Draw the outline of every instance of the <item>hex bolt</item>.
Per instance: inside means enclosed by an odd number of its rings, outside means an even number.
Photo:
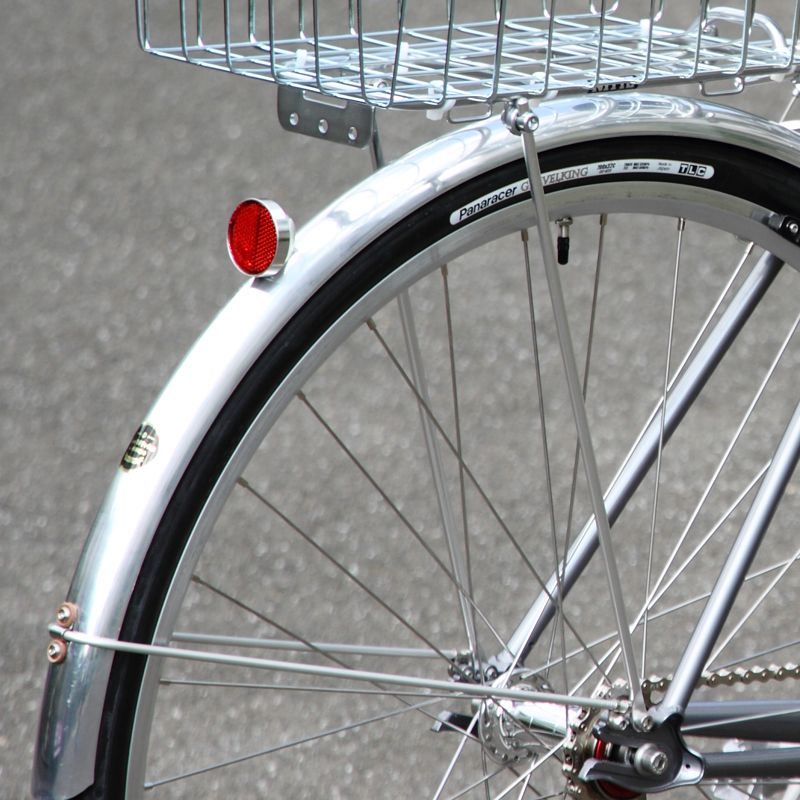
[[[47,655],[48,661],[52,664],[60,664],[66,659],[67,653],[67,643],[62,639],[54,639],[49,643],[47,650]]]
[[[613,714],[609,715],[608,723],[611,728],[618,731],[625,731],[629,726],[629,720],[624,714]]]
[[[669,765],[669,758],[667,754],[656,745],[652,743],[647,743],[638,748],[634,756],[634,767],[641,775],[659,776],[663,775],[666,771]]]
[[[539,119],[531,109],[527,98],[519,98],[511,102],[507,103],[503,113],[502,118],[508,129],[513,133],[517,135],[524,133],[533,133],[539,128]]]
[[[60,605],[56,613],[56,620],[58,625],[64,628],[68,628],[73,626],[77,620],[78,608],[74,603],[66,602]]]
[[[517,124],[520,131],[524,131],[532,133],[538,129],[539,125],[539,120],[537,116],[531,112],[526,112],[528,113],[521,114],[518,120]]]
[[[639,727],[641,731],[646,733],[652,731],[655,726],[654,720],[651,716],[647,715],[639,719]]]

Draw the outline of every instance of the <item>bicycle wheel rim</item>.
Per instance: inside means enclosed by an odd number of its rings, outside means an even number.
[[[436,217],[430,209],[417,220],[412,243],[406,230],[394,230],[363,257],[374,262],[377,249],[395,251],[391,237],[407,242],[406,249],[423,250],[412,258],[399,257],[401,268],[386,266],[387,277],[376,278],[373,265],[351,265],[342,272],[342,280],[361,280],[376,287],[368,293],[358,285],[347,290],[359,300],[346,303],[347,311],[326,309],[322,298],[309,304],[305,314],[318,324],[315,347],[308,350],[292,373],[284,369],[255,367],[273,374],[271,387],[260,386],[256,396],[266,391],[273,400],[261,413],[238,410],[227,415],[239,420],[233,439],[242,440],[234,453],[219,441],[230,435],[229,422],[212,434],[213,440],[205,445],[217,460],[225,452],[222,476],[209,476],[207,463],[197,475],[190,468],[183,483],[203,499],[189,510],[177,499],[162,525],[167,531],[186,525],[185,518],[197,517],[186,550],[183,543],[170,545],[177,552],[165,560],[163,552],[151,558],[163,565],[161,570],[149,570],[140,593],[154,607],[144,614],[135,600],[123,637],[149,641],[154,635],[141,629],[153,625],[153,609],[158,609],[162,620],[154,638],[164,640],[173,623],[172,615],[190,579],[189,566],[216,516],[224,496],[233,488],[239,465],[249,460],[255,442],[320,364],[327,363],[327,354],[389,299],[440,264],[473,247],[476,240],[491,242],[496,236],[525,227],[531,216],[525,203],[515,203],[496,213],[483,216],[443,238],[435,227],[429,247],[420,248],[426,220]],[[766,208],[771,185],[760,177],[737,187],[740,196],[679,180],[665,181],[617,179],[572,185],[551,194],[559,216],[587,217],[603,213],[634,210],[643,215],[684,217],[736,235],[758,230],[753,210]],[[143,759],[148,729],[150,700],[147,690],[158,675],[153,669],[145,679],[135,730],[144,732],[133,736],[131,775],[140,775],[137,766]],[[441,199],[441,205],[451,210],[484,196],[483,188],[476,185],[460,189],[463,200]],[[488,188],[504,186],[520,179],[521,165],[510,165],[504,175],[485,176]],[[577,164],[587,157],[574,148],[565,154],[547,154],[554,164]],[[642,146],[654,156],[664,157],[666,146],[652,141]],[[635,152],[634,142],[618,142],[619,153]],[[694,157],[721,164],[719,152]],[[727,159],[734,164],[743,155],[730,151]],[[176,572],[173,588],[166,592],[171,572]],[[216,487],[196,490],[197,480]],[[281,354],[284,361],[295,362],[298,356]],[[232,404],[248,405],[241,398],[232,398]],[[175,558],[183,558],[183,566],[176,569]],[[670,141],[669,146],[677,150],[681,144]],[[242,431],[248,427],[252,432],[245,437]],[[275,359],[274,352],[261,359]],[[141,618],[134,624],[130,619],[137,615]],[[480,280],[470,285],[480,288]],[[750,166],[754,177],[758,169]]]

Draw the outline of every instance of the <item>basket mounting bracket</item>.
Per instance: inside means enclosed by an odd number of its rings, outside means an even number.
[[[346,101],[282,85],[278,89],[278,118],[283,128],[288,131],[358,148],[365,148],[371,144],[375,131],[374,109],[364,104]]]

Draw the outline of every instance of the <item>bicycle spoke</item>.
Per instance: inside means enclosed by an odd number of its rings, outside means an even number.
[[[666,346],[665,363],[658,442],[655,470],[649,545],[647,559],[645,591],[644,597],[649,598],[652,574],[661,474],[666,424],[667,391],[668,391],[675,322],[679,274],[685,225],[685,219],[679,218],[678,223],[676,254],[674,267],[669,321]],[[643,676],[647,671],[648,605],[645,599],[645,611],[642,622],[642,656],[641,667]]]
[[[659,579],[653,590],[653,597],[649,598],[648,604],[650,608],[654,607],[672,586],[675,582],[697,558],[707,545],[720,530],[725,523],[736,511],[750,493],[757,485],[766,473],[771,462],[767,462],[759,470],[736,498],[697,544],[692,551],[676,569],[669,578],[665,580]],[[636,617],[637,621],[641,619],[647,606],[643,605]]]
[[[479,713],[473,716],[469,725],[465,731],[465,735],[460,740],[453,756],[450,760],[440,781],[439,785],[431,800],[439,800],[446,786],[470,736],[478,723]]]
[[[324,731],[311,734],[236,757],[167,777],[146,782],[144,789],[149,790],[180,781],[195,777],[277,753],[295,747],[320,741],[327,738],[349,732],[377,722],[381,722],[413,711],[417,711],[431,704],[436,701],[428,701],[367,718],[335,727]]]
[[[477,653],[477,638],[471,592],[469,588],[469,575],[464,558],[456,542],[456,524],[448,492],[446,488],[442,459],[436,435],[431,422],[421,404],[418,404],[420,422],[426,447],[436,497],[449,556],[451,569],[455,581],[465,635],[470,653]],[[430,397],[409,294],[405,291],[398,296],[398,307],[410,365],[411,376],[417,391],[427,407],[430,407]]]
[[[494,800],[502,800],[515,788],[527,780],[529,780],[531,775],[549,761],[562,747],[562,742],[560,741],[554,747],[534,761],[532,765],[529,767],[508,786],[495,797]]]
[[[455,794],[448,795],[447,800],[458,800],[478,788],[485,787],[485,798],[490,798],[488,787],[489,781],[508,769],[506,766],[498,766],[494,772],[484,774],[484,776],[476,780]],[[484,770],[486,766],[485,763],[485,755],[484,758]]]
[[[491,502],[467,464],[461,459],[461,463],[468,478],[477,491],[504,534],[522,559],[524,564],[551,602],[556,603],[552,592],[534,566],[521,546]],[[417,391],[412,381],[380,332],[373,320],[368,320],[367,325],[377,338],[393,365],[398,371],[418,401],[424,408],[441,437],[453,454],[457,457],[457,450],[434,414]],[[577,630],[567,617],[564,622],[578,640],[582,640]],[[453,577],[442,563],[438,561],[440,566],[453,581]],[[513,662],[515,666],[521,655],[519,652],[515,657]],[[480,614],[480,609],[476,607],[476,611]]]
[[[800,639],[794,639],[794,640],[780,644],[748,654],[748,656],[727,662],[717,667],[717,669],[729,669],[745,662],[762,658],[767,655],[771,655],[782,650],[800,646]]]
[[[464,459],[459,457],[458,451],[436,416],[417,390],[407,372],[402,366],[382,335],[374,321],[370,320],[367,324],[383,348],[391,362],[423,408],[450,451],[459,461],[460,465],[483,501],[489,511],[504,533],[509,539],[519,555],[523,558],[527,567],[544,589],[544,584],[541,578],[496,508]]]
[[[192,578],[193,583],[212,593],[226,602],[283,633],[292,641],[299,642],[310,651],[314,652],[321,656],[342,667],[347,668],[347,664],[332,654],[317,650],[313,643],[298,635],[262,612],[207,581],[196,573]]]
[[[733,628],[718,645],[709,658],[709,664],[713,664],[724,650],[730,643],[740,632],[745,624],[762,604],[788,572],[790,568],[800,557],[800,548],[795,551],[794,555],[783,567],[746,611],[742,615],[737,623]]]
[[[488,758],[485,749],[482,748],[481,753],[481,765],[484,778],[482,782],[484,790],[484,796],[487,800],[491,800],[490,782],[485,778],[489,775],[488,762]]]
[[[262,504],[278,517],[348,578],[416,637],[423,642],[446,662],[451,663],[447,655],[406,619],[368,587],[352,572],[331,555],[326,549],[322,547],[309,535],[276,508],[264,495],[259,492],[244,478],[240,478],[238,483]]]
[[[659,576],[651,595],[655,595],[660,589],[661,584],[674,560],[679,549],[688,535],[690,529],[699,514],[729,459],[744,430],[786,351],[800,324],[800,315],[798,315],[774,357],[766,373],[741,419],[702,494],[695,506],[680,536]],[[652,600],[648,598],[648,604],[652,604]]]
[[[476,605],[473,599],[468,595],[467,590],[436,553],[408,518],[391,499],[387,493],[378,483],[361,461],[337,434],[304,393],[300,392],[298,397],[372,486],[409,532],[456,588],[461,596],[466,598],[471,606],[493,634],[501,648],[505,648],[505,643],[493,625]],[[420,403],[424,402],[420,395]]]
[[[586,351],[582,384],[584,401],[588,400],[588,385],[594,336],[598,306],[598,299],[607,221],[607,214],[600,214],[599,223],[599,229],[592,298],[588,329],[586,340]],[[570,484],[571,488],[567,516],[564,552],[568,554],[571,542],[574,507],[580,460],[580,445],[576,442],[572,471],[572,475]],[[563,562],[561,568],[563,582],[563,576],[566,566]]]
[[[539,339],[537,331],[533,292],[531,269],[527,230],[522,230],[521,237],[528,302],[528,307],[531,335],[531,345],[539,414],[539,427],[542,441],[541,446],[546,496],[552,547],[554,555],[554,573],[556,577],[556,613],[559,624],[553,627],[551,649],[556,635],[560,635],[562,653],[566,652],[566,635],[563,614],[564,591],[559,565],[560,560],[558,547],[554,500],[545,411],[545,406],[539,350]],[[566,660],[562,658],[564,687],[569,686],[567,671]]]

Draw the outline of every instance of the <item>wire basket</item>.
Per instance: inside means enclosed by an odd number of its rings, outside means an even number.
[[[755,0],[740,0],[737,7],[711,8],[707,0],[669,4],[664,0],[539,0],[540,5],[520,0],[137,0],[138,33],[142,49],[157,55],[377,107],[440,107],[466,103],[491,103],[512,96],[542,96],[552,92],[596,92],[689,81],[724,81],[725,91],[738,91],[748,78],[792,73],[797,62],[798,10],[792,3],[778,0],[779,19],[755,12]]]

